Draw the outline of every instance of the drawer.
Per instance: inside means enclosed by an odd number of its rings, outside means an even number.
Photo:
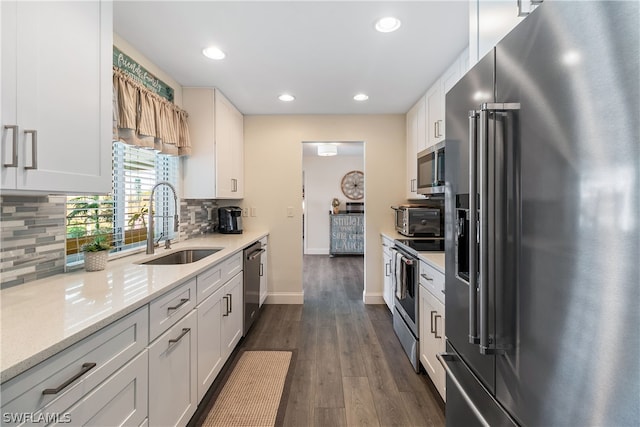
[[[243,270],[243,251],[239,251],[239,252],[233,255],[229,258],[222,262],[223,270],[223,283],[225,283],[235,276],[237,274]]]
[[[422,261],[420,263],[420,284],[429,290],[440,302],[444,303],[445,299],[445,275],[431,266],[427,263]]]
[[[224,284],[223,275],[226,276],[223,272],[224,266],[224,262],[215,265],[204,272],[198,275],[196,280],[197,284],[197,304],[201,303],[211,295]]]
[[[194,308],[196,304],[196,278],[192,279],[152,301],[149,305],[149,340],[153,341],[161,334]]]
[[[391,256],[391,253],[390,248],[394,246],[394,242],[391,240],[385,237],[382,237],[382,247],[383,253],[389,256]]]
[[[61,413],[67,410],[144,349],[148,343],[148,314],[147,305],[106,327],[44,361],[18,376],[1,385],[3,414],[13,414],[36,413],[45,407],[52,408]],[[20,422],[10,422],[6,425],[20,425]],[[54,389],[58,389],[56,394]],[[44,412],[49,412],[47,408]],[[48,393],[44,394],[45,389]]]
[[[122,426],[126,425],[137,426],[143,423],[148,414],[148,351],[146,350],[97,387],[76,405],[67,412],[72,425],[103,426]],[[59,413],[55,408],[45,408],[46,413]]]

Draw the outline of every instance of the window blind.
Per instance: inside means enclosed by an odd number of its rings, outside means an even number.
[[[81,245],[97,234],[106,234],[113,247],[112,253],[146,244],[149,201],[152,189],[156,183],[164,181],[176,187],[178,180],[178,157],[156,153],[154,150],[144,149],[114,141],[112,153],[113,172],[111,194],[104,196],[71,196],[67,198],[67,263],[72,263],[81,259]],[[166,186],[161,186],[156,189],[154,196],[154,231],[155,239],[177,238],[173,222],[175,213],[173,192]]]

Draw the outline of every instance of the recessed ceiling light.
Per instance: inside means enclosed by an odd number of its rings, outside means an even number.
[[[226,55],[224,52],[217,47],[212,46],[207,48],[203,49],[202,53],[206,56],[211,59],[217,60],[224,59]]]
[[[398,29],[401,25],[401,21],[394,17],[385,17],[378,20],[375,25],[376,30],[383,33],[392,32]]]
[[[277,98],[280,100],[284,102],[290,102],[296,99],[295,98],[295,97],[289,94],[282,94]]]
[[[363,93],[359,93],[354,96],[353,99],[357,101],[365,101],[369,99],[368,95],[367,95]]]

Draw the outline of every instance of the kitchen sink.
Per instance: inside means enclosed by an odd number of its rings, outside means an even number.
[[[211,248],[209,249],[186,249],[178,251],[140,263],[144,265],[168,265],[187,264],[195,262],[214,254],[223,249],[224,248]]]

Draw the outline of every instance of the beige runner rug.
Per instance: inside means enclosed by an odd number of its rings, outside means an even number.
[[[287,351],[244,351],[234,368],[202,425],[206,427],[261,426],[275,426],[277,416],[293,352]]]

